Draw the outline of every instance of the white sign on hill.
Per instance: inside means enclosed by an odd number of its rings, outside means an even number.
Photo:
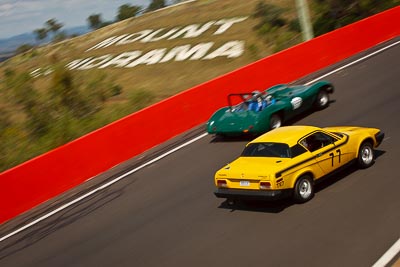
[[[226,43],[218,47],[214,47],[214,42],[201,43],[194,45],[188,44],[174,47],[170,49],[164,48],[155,49],[145,53],[145,52],[137,50],[124,52],[118,55],[109,54],[100,56],[77,59],[66,65],[70,69],[85,70],[95,68],[103,69],[108,67],[131,68],[143,64],[149,65],[167,62],[173,60],[177,61],[192,60],[209,60],[218,57],[236,58],[242,55],[244,51],[244,41],[233,40]],[[235,18],[223,19],[216,21],[210,21],[202,25],[198,24],[194,24],[183,27],[178,27],[168,30],[163,29],[151,30],[151,29],[129,34],[124,34],[108,38],[86,50],[87,51],[97,50],[111,46],[117,46],[130,44],[136,42],[146,43],[181,38],[187,39],[198,37],[207,31],[214,30],[213,35],[223,34],[236,23],[244,21],[248,17],[237,17]]]
[[[165,48],[160,48],[145,52],[139,50],[127,51],[116,55],[112,54],[108,54],[77,59],[67,64],[67,68],[74,70],[86,70],[96,68],[102,69],[107,68],[132,68],[141,65],[149,65],[174,61],[197,60],[211,60],[218,57],[235,58],[240,57],[244,52],[245,44],[243,40],[233,40],[216,47],[213,41],[194,44],[187,44],[173,47],[169,49]],[[85,52],[102,49],[112,46],[118,46],[131,44],[135,42],[148,43],[164,40],[171,40],[179,38],[186,39],[195,38],[200,36],[206,32],[212,32],[212,35],[220,35],[225,33],[236,24],[245,20],[249,17],[236,17],[207,22],[203,24],[194,24],[183,27],[177,27],[167,30],[164,28],[154,30],[149,29],[130,34],[124,34],[110,37],[89,48]],[[35,77],[42,75],[42,70],[38,69],[31,73]]]

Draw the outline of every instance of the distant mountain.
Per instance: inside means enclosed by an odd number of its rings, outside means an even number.
[[[16,50],[20,45],[25,44],[35,44],[36,41],[33,33],[26,33],[18,35],[5,39],[0,39],[0,52],[1,54],[6,53],[10,53]]]
[[[43,40],[39,41],[36,38],[34,33],[33,32],[31,33],[26,33],[18,35],[8,38],[4,39],[0,39],[0,55],[3,54],[9,54],[13,52],[20,46],[24,44],[40,45],[48,42],[51,40],[51,36]],[[91,31],[91,29],[86,26],[78,26],[70,28],[62,30],[68,35],[81,35],[87,33]]]

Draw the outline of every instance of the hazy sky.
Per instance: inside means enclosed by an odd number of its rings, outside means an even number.
[[[86,19],[92,14],[100,13],[104,21],[115,19],[119,6],[126,4],[141,6],[146,7],[150,4],[151,0],[0,0],[0,39],[6,38],[24,33],[31,32],[36,29],[44,27],[44,23],[49,19],[54,18],[59,22],[64,24],[64,28],[68,28],[78,26],[87,25]]]

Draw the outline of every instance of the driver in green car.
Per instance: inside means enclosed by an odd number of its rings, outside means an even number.
[[[252,100],[249,105],[248,110],[258,112],[262,110],[266,107],[270,105],[275,103],[275,99],[273,99],[271,95],[267,95],[266,97],[263,97],[261,93],[257,91],[255,91],[251,94],[253,95]]]

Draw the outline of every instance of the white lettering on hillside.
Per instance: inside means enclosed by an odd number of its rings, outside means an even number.
[[[219,25],[220,25],[219,29],[213,34],[215,35],[221,34],[223,33],[229,29],[234,23],[238,23],[243,21],[247,19],[247,17],[241,17],[239,18],[223,19],[218,21],[214,24]]]
[[[183,61],[188,59],[193,60],[198,60],[202,58],[214,44],[213,42],[208,42],[210,43],[202,43],[195,46],[191,48],[191,46],[189,45],[178,46],[170,50],[160,62],[161,63],[169,61],[175,58],[175,61]]]
[[[194,38],[199,36],[209,29],[214,23],[215,25],[215,21],[211,21],[200,27],[200,25],[199,24],[195,24],[187,26],[182,29],[175,34],[168,38],[168,40],[170,40],[178,38],[178,37],[183,35],[183,38]]]
[[[116,44],[117,45],[123,45],[132,43],[137,41],[145,37],[145,36],[150,34],[153,30],[143,30],[143,31],[132,34],[127,35],[123,38],[119,40]],[[137,37],[133,38],[131,38],[135,36]]]
[[[157,35],[165,29],[163,28],[158,30],[157,30],[149,34],[145,37],[140,40],[140,42],[145,43],[150,42],[154,42],[159,41],[168,37],[173,34],[181,28],[174,28],[170,30],[166,33],[165,34],[158,37],[155,36]]]
[[[163,49],[156,49],[149,52],[145,54],[136,60],[129,64],[125,66],[131,68],[136,66],[140,64],[144,64],[149,65],[158,63],[164,55],[166,51],[166,48],[161,48]]]
[[[84,64],[79,66],[79,69],[83,70],[87,69],[91,69],[102,65],[104,63],[110,60],[112,57],[112,56],[108,54],[95,58],[93,58],[89,61]]]
[[[167,51],[167,48],[155,49],[145,53],[141,51],[133,51],[125,52],[115,56],[109,54],[97,57],[92,57],[75,60],[67,64],[67,68],[71,69],[85,70],[95,68],[117,67],[122,68],[132,68],[141,65],[149,65],[171,61],[198,60],[210,60],[219,57],[235,58],[241,56],[244,52],[244,41],[240,41],[239,40],[227,42],[210,53],[208,53],[214,44],[213,42],[201,43],[194,46],[188,45],[177,46]]]
[[[95,50],[108,47],[112,45],[124,45],[139,41],[143,43],[160,41],[165,39],[170,40],[175,39],[179,37],[184,38],[195,38],[200,36],[215,26],[217,26],[216,30],[213,33],[213,35],[219,35],[225,33],[229,29],[236,23],[242,22],[248,18],[246,17],[234,17],[236,18],[223,19],[216,21],[211,21],[207,22],[202,25],[198,24],[194,24],[183,27],[176,27],[169,30],[167,32],[165,28],[154,30],[153,29],[143,30],[139,32],[130,34],[125,34],[118,36],[113,36],[108,38],[93,46],[86,50],[87,51]],[[161,33],[166,31],[164,34]]]
[[[93,58],[91,57],[89,58],[88,58],[84,60],[75,60],[67,64],[66,67],[70,69],[75,69],[84,64]]]
[[[238,57],[243,54],[244,49],[244,45],[243,41],[230,41],[219,48],[204,58],[205,59],[213,59],[217,57],[225,56],[228,58],[234,58]]]
[[[120,40],[127,36],[127,34],[123,34],[125,35],[117,36],[113,36],[106,39],[85,51],[89,51],[92,50],[106,47],[110,46],[114,44]]]
[[[134,51],[130,52],[125,52],[119,55],[105,63],[100,66],[99,68],[105,68],[114,65],[117,67],[125,67],[130,62],[140,56],[143,53],[140,51]]]
[[[234,41],[229,41],[213,50],[214,42],[205,42],[194,45],[188,44],[176,46],[172,48],[164,48],[154,49],[150,51],[142,51],[136,50],[123,52],[117,55],[109,54],[98,56],[91,56],[71,61],[65,66],[71,70],[86,70],[96,68],[102,69],[107,68],[133,68],[139,65],[150,65],[174,61],[179,62],[187,60],[211,60],[218,57],[237,58],[243,54],[245,46],[243,41],[236,40]],[[225,33],[234,25],[247,19],[249,17],[235,17],[231,18],[210,21],[202,24],[193,24],[181,27],[176,27],[169,29],[164,28],[143,30],[135,33],[128,33],[112,36],[105,39],[86,50],[85,52],[105,48],[112,46],[128,45],[135,42],[146,43],[155,42],[163,40],[173,40],[179,38],[186,39],[198,37],[209,31],[209,34],[218,35]],[[30,75],[36,78],[42,75],[48,75],[52,70],[46,67],[35,69]]]

